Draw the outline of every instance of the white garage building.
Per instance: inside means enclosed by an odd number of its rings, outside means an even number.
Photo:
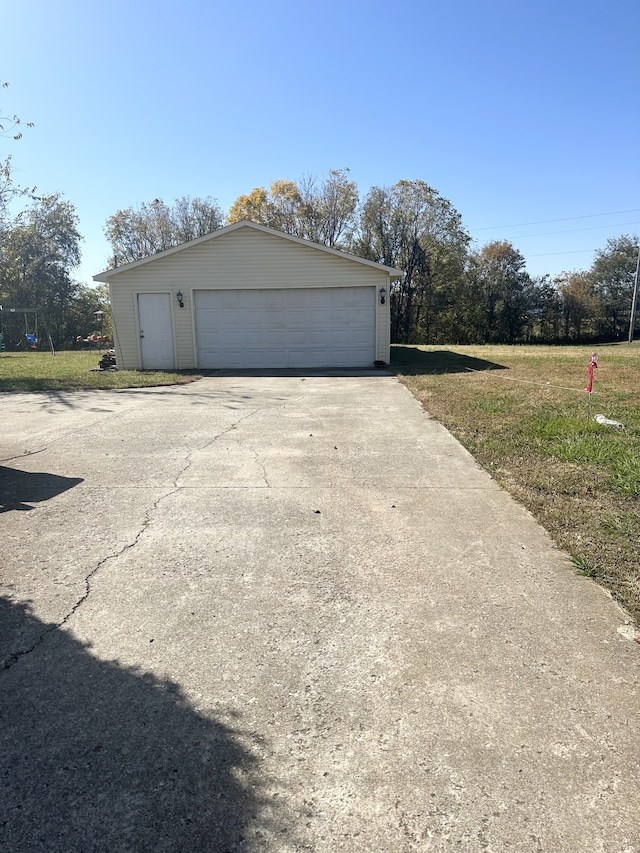
[[[247,221],[242,221],[174,248],[94,276],[94,280],[109,283],[117,363],[122,369],[213,369],[370,367],[376,362],[389,363],[390,341],[389,297],[391,282],[403,275],[400,271]]]

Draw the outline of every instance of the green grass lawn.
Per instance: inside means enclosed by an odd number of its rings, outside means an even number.
[[[585,391],[591,347],[500,346],[392,347],[392,367],[429,413],[452,431],[482,465],[546,527],[558,545],[572,555],[575,567],[608,588],[640,624],[640,343],[596,346],[599,358],[591,401]],[[602,425],[594,421],[597,413],[624,424],[624,430]]]
[[[49,391],[89,389],[113,389],[187,383],[199,378],[200,374],[194,372],[132,371],[101,371],[97,368],[102,354],[97,351],[62,351],[53,355],[49,352],[22,351],[0,353],[0,391]]]

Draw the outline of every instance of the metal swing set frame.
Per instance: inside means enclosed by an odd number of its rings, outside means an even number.
[[[38,315],[41,317],[51,353],[54,357],[56,353],[48,325],[46,319],[46,315],[41,309],[33,308],[10,308],[3,310],[3,306],[0,306],[0,321],[5,310],[11,315],[19,314],[23,314],[25,318],[25,337],[31,348],[35,349],[38,341],[37,335]],[[29,314],[33,314],[34,318],[33,333],[30,333],[27,318]]]

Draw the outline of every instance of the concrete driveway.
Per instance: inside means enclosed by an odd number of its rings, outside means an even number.
[[[530,515],[510,499],[394,377],[380,375],[343,377],[212,377],[188,386],[146,390],[1,396],[0,462],[2,611],[0,621],[0,850],[9,851],[512,851],[635,853],[640,850],[640,648],[624,615],[595,584],[578,576]]]

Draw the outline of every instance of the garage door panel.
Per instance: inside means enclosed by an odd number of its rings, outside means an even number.
[[[287,349],[303,349],[311,343],[308,341],[309,335],[307,331],[303,329],[289,329],[283,341],[283,343]]]
[[[225,368],[367,366],[373,363],[375,348],[375,316],[376,294],[375,287],[343,288],[303,288],[272,290],[268,289],[229,291],[220,290],[196,291],[194,297],[198,366],[202,368]]]
[[[306,341],[307,345],[311,348],[323,348],[326,339],[323,330],[314,329],[309,331]]]
[[[266,329],[264,333],[264,344],[269,350],[274,352],[278,350],[283,340],[283,334],[282,329],[278,328],[274,329]]]
[[[264,324],[267,329],[272,330],[284,330],[286,327],[282,317],[283,309],[281,308],[276,310],[272,309],[269,309],[264,312]]]
[[[210,310],[214,312],[217,310],[232,310],[238,308],[238,296],[237,292],[231,291],[219,291],[220,296],[219,300],[212,298],[215,292],[205,292],[203,294],[206,298],[206,307]]]
[[[307,309],[300,307],[295,307],[287,306],[283,311],[282,315],[283,319],[286,317],[285,323],[287,328],[300,327],[306,324],[308,313]]]
[[[355,334],[351,335],[348,332],[342,331],[335,334],[334,343],[337,348],[348,349],[351,343],[352,344],[359,346],[366,344],[366,336],[363,341],[363,336]]]
[[[274,309],[281,311],[285,304],[283,291],[278,290],[272,291],[261,291],[264,295],[264,305],[267,310]]]

